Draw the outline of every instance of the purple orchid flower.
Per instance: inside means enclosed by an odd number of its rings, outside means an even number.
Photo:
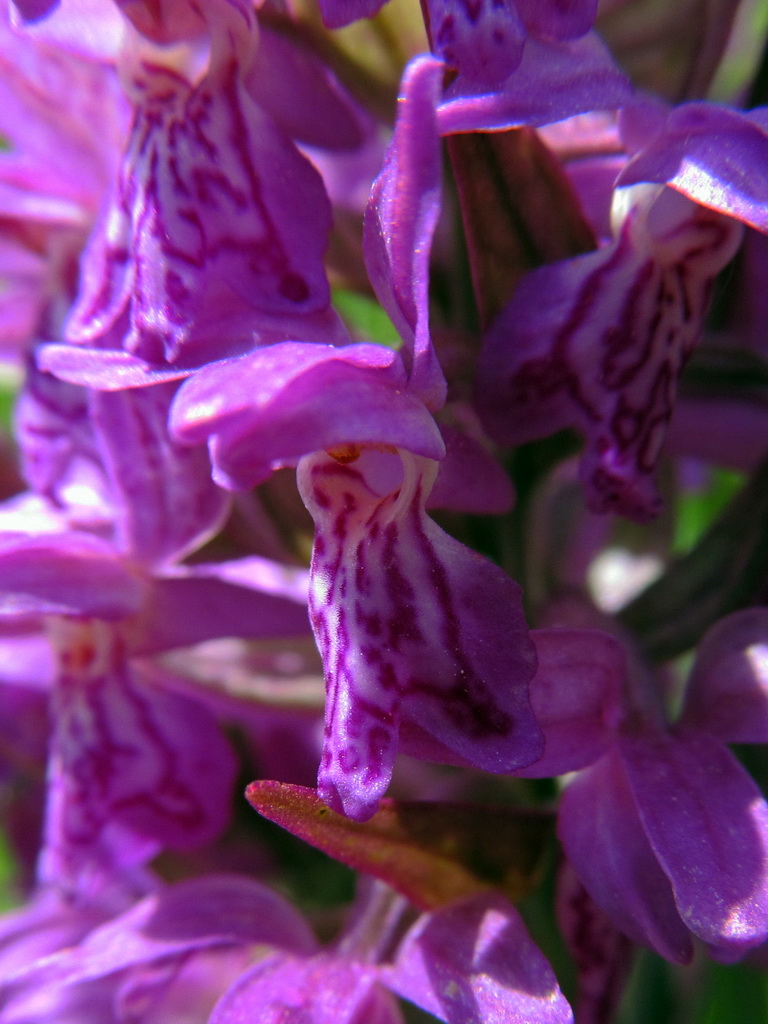
[[[251,347],[261,335],[287,337],[296,324],[317,320],[333,334],[335,320],[328,310],[329,292],[322,261],[330,224],[330,207],[319,175],[287,136],[259,107],[248,90],[249,75],[260,58],[255,10],[247,4],[214,3],[201,15],[188,3],[173,5],[174,18],[154,22],[148,7],[132,4],[130,12],[143,30],[182,39],[205,30],[211,42],[208,69],[196,80],[159,63],[158,52],[139,58],[127,73],[135,112],[114,195],[89,246],[83,263],[81,290],[66,331],[68,341],[127,350],[150,362],[194,364]]]
[[[87,897],[108,881],[113,871],[142,864],[162,847],[185,848],[208,841],[227,823],[235,762],[214,718],[199,702],[173,692],[157,675],[145,680],[139,658],[214,636],[302,634],[308,629],[300,582],[282,581],[269,565],[247,561],[234,576],[232,566],[168,570],[153,581],[132,562],[122,558],[108,542],[86,534],[59,532],[32,536],[4,535],[1,552],[4,618],[17,619],[28,632],[30,617],[46,616],[58,660],[50,684],[55,712],[51,751],[46,839],[40,871],[41,879]],[[253,589],[260,578],[270,593]]]
[[[259,560],[186,568],[177,563],[218,529],[229,502],[212,482],[206,450],[174,445],[167,436],[166,418],[175,385],[115,393],[91,393],[87,417],[72,386],[34,373],[25,399],[38,409],[35,430],[27,428],[27,458],[58,503],[96,483],[102,492],[102,518],[92,534],[70,528],[81,510],[67,506],[33,517],[34,504],[19,498],[1,511],[2,615],[26,629],[29,618],[45,617],[58,660],[50,683],[54,713],[45,844],[40,879],[85,894],[109,882],[111,873],[143,864],[162,847],[184,848],[210,840],[228,822],[228,796],[237,766],[215,719],[199,702],[171,691],[163,674],[147,680],[137,659],[216,636],[300,635],[307,632],[305,576]],[[65,431],[73,401],[82,421],[79,439]],[[88,462],[88,477],[79,471]]]
[[[515,584],[499,570],[450,539],[428,520],[423,509],[443,450],[443,442],[428,409],[409,391],[399,354],[370,344],[339,348],[284,343],[197,374],[181,388],[172,412],[172,425],[181,440],[196,441],[209,434],[216,473],[231,486],[263,479],[274,467],[299,462],[299,479],[304,499],[317,524],[311,588],[314,625],[325,666],[328,691],[326,748],[319,781],[324,798],[357,818],[370,816],[389,780],[399,735],[401,747],[422,757],[476,764],[503,772],[540,756],[540,737],[525,694],[533,663]],[[378,575],[382,564],[388,567],[386,578]],[[409,606],[405,622],[401,602]]]
[[[479,370],[478,408],[490,433],[503,443],[520,443],[570,425],[588,437],[581,471],[591,509],[600,512],[612,511],[643,520],[655,515],[660,505],[653,478],[673,407],[679,374],[700,337],[714,276],[732,259],[742,239],[741,223],[768,230],[765,177],[743,172],[768,145],[761,111],[743,115],[699,103],[673,111],[666,120],[652,104],[627,113],[623,135],[635,154],[618,177],[619,188],[614,195],[615,240],[597,252],[540,268],[527,276],[488,334]],[[542,307],[540,294],[551,294],[555,301]],[[721,145],[725,129],[730,133],[728,146]]]
[[[388,988],[448,1024],[497,1024],[518,1019],[535,1024],[569,1024],[573,1018],[549,965],[528,936],[519,915],[503,898],[483,895],[422,916],[404,938],[391,965],[361,961],[340,947],[337,953],[325,952],[310,959],[278,954],[253,967],[222,997],[210,1019],[210,1024],[233,1024],[257,1012],[264,1024],[330,1024],[331,1020],[344,1024],[402,1024],[403,1018]]]
[[[404,335],[403,354],[368,344],[335,347],[285,342],[200,371],[181,387],[171,414],[172,430],[180,440],[196,444],[208,437],[216,479],[228,487],[251,486],[282,466],[299,464],[299,488],[316,524],[311,590],[313,627],[324,662],[327,683],[326,740],[319,781],[321,795],[334,807],[360,820],[372,814],[390,779],[397,746],[421,757],[509,772],[535,760],[541,755],[541,739],[526,692],[535,664],[516,585],[501,571],[445,535],[425,516],[426,503],[445,447],[430,411],[443,402],[444,384],[427,328],[427,258],[439,200],[438,136],[433,127],[441,63],[424,57],[406,75],[400,116],[390,156],[373,191],[367,222],[367,249],[373,284]]]
[[[75,1021],[99,1007],[100,1021],[116,1023],[130,1013],[136,1024],[160,1024],[172,1017],[183,1024],[232,1024],[255,1014],[265,1024],[328,1024],[331,1020],[352,1024],[401,1024],[402,1019],[393,991],[450,1024],[500,1024],[518,1018],[537,1024],[570,1024],[573,1018],[549,965],[531,941],[517,912],[501,898],[483,895],[421,917],[405,936],[392,962],[377,962],[352,948],[344,934],[334,947],[321,950],[301,917],[285,901],[252,880],[233,876],[211,876],[162,887],[109,920],[66,919],[63,914],[26,912],[28,926],[40,929],[33,943],[26,943],[27,957],[16,955],[11,934],[0,991],[0,1010],[9,1022]]]
[[[608,753],[572,780],[562,796],[558,830],[569,860],[592,898],[626,935],[675,962],[687,962],[693,954],[691,934],[703,940],[714,958],[729,962],[768,938],[768,805],[753,781],[725,746],[725,742],[764,742],[766,734],[765,660],[768,620],[764,609],[749,609],[722,620],[704,636],[687,688],[682,713],[675,724],[667,727],[648,700],[647,679],[634,680],[644,693],[645,710],[627,714]]]

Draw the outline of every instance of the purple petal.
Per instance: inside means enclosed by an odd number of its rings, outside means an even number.
[[[474,0],[468,3],[457,0],[429,0],[428,6],[431,35],[435,52],[450,68],[458,70],[467,80],[494,86],[510,76],[520,63],[526,36],[526,32],[514,2],[493,3],[489,0]]]
[[[499,514],[509,511],[514,501],[514,490],[509,477],[504,469],[485,447],[468,434],[454,428],[441,425],[440,430],[446,446],[445,456],[441,461],[436,481],[427,501],[427,508],[438,508],[478,515]]]
[[[422,917],[407,935],[388,974],[388,984],[400,995],[450,1024],[508,1024],[519,1021],[528,1024],[568,1024],[574,1019],[550,966],[528,935],[522,920],[512,906],[498,895],[476,897]]]
[[[610,247],[533,271],[522,280],[517,291],[488,334],[478,373],[478,410],[489,432],[501,441],[519,444],[568,425],[580,428],[589,439],[581,468],[590,507],[597,512],[613,511],[642,520],[656,514],[660,504],[653,477],[672,410],[678,376],[700,336],[713,278],[735,253],[741,234],[735,222],[694,205],[670,190],[640,198],[627,215],[617,241]],[[556,297],[542,305],[541,294]]]
[[[128,110],[114,66],[76,54],[70,49],[35,41],[27,31],[14,32],[3,20],[0,24],[0,132],[11,145],[0,155],[0,177],[4,184],[15,187],[28,204],[42,201],[41,213],[47,202],[59,203],[60,213],[50,219],[61,221],[68,207],[64,220],[84,235],[96,214],[114,170],[115,159],[126,127]],[[59,238],[60,258],[72,241],[61,246],[63,239]],[[13,217],[23,216],[21,209]]]
[[[111,393],[94,391],[91,396],[91,420],[115,501],[117,545],[120,549],[138,563],[146,566],[179,560],[200,546],[220,528],[229,508],[229,496],[212,482],[209,457],[205,448],[183,446],[171,440],[167,429],[168,410],[177,386],[171,382],[148,389],[132,389]]]
[[[108,490],[89,414],[87,393],[84,389],[61,381],[31,366],[16,406],[16,434],[21,453],[23,474],[32,488],[59,508],[71,504],[67,499],[76,489],[86,487],[106,506],[110,505]]]
[[[43,18],[51,12],[58,4],[59,0],[13,0],[14,5],[20,13],[24,20],[32,22]]]
[[[378,970],[372,966],[321,956],[306,960],[276,956],[262,962],[243,976],[219,1002],[209,1020],[209,1024],[242,1024],[246,1021],[258,1020],[258,1024],[401,1024],[402,1018],[392,998],[376,984]]]
[[[181,387],[171,412],[171,428],[183,443],[198,443],[213,434],[211,446],[216,478],[226,487],[248,487],[264,480],[279,466],[294,465],[303,455],[319,450],[359,444],[399,446],[437,460],[445,453],[438,429],[424,405],[407,387],[399,354],[380,346],[363,344],[340,347],[285,342],[262,349],[248,356],[203,370]]]
[[[547,38],[565,40],[579,37],[590,31],[595,19],[598,5],[597,0],[557,0],[514,0],[528,32]]]
[[[729,743],[768,743],[768,608],[749,608],[727,616],[710,629],[701,641],[687,686],[681,724],[701,729]]]
[[[229,821],[232,786],[237,772],[235,757],[213,718],[198,704],[135,679],[126,663],[121,637],[105,625],[60,622],[56,633],[62,667],[54,695],[54,734],[45,848],[41,869],[43,879],[65,888],[84,891],[118,868],[142,863],[162,848],[188,849],[211,841]]]
[[[490,131],[525,125],[535,126],[549,124],[583,112],[619,108],[632,97],[632,87],[629,81],[617,68],[608,51],[595,35],[590,34],[581,39],[565,43],[548,43],[532,39],[527,40],[520,66],[508,80],[494,89],[487,88],[480,82],[465,81],[462,75],[447,88],[444,99],[438,110],[439,131],[443,135],[469,131]]]
[[[311,48],[302,44],[297,35],[290,38],[261,23],[259,53],[245,79],[246,89],[260,107],[291,137],[304,144],[332,150],[352,150],[361,146],[366,139],[368,125],[361,110],[356,107]]]
[[[28,21],[23,25],[23,34],[32,38],[39,48],[41,42],[53,45],[61,51],[80,55],[100,61],[105,68],[115,63],[123,42],[124,21],[116,7],[112,5],[105,5],[99,0],[25,0],[25,5],[32,9],[39,9],[45,5],[50,12],[44,20],[39,20],[33,24]]]
[[[74,946],[95,926],[103,920],[103,913],[91,904],[75,904],[61,899],[59,895],[49,889],[35,894],[26,905],[3,915],[0,921],[0,968],[4,985],[9,987],[15,975],[25,973],[35,961],[49,956],[62,948]]]
[[[192,374],[194,370],[170,369],[148,362],[121,350],[90,349],[81,346],[46,344],[37,351],[37,364],[41,369],[64,381],[101,390],[119,390],[149,386],[185,378]]]
[[[48,956],[29,957],[10,978],[4,973],[3,1004],[6,1018],[35,1024],[53,1020],[60,1024],[81,1024],[86,1021],[197,1022],[206,1020],[215,1000],[257,956],[276,946],[311,955],[316,945],[303,919],[281,899],[250,879],[215,876],[186,881],[159,891],[108,922],[91,928],[79,944],[77,931],[70,942]]]
[[[80,943],[18,973],[14,985],[64,986],[93,981],[127,969],[144,968],[171,959],[180,960],[196,952],[239,944],[248,945],[265,944],[307,954],[314,952],[315,942],[303,918],[283,899],[255,881],[235,876],[209,876],[179,882],[145,898],[125,913],[92,930]]]
[[[443,72],[443,64],[431,57],[420,57],[410,63],[403,76],[396,127],[381,174],[374,182],[365,216],[364,243],[367,270],[377,296],[403,338],[411,389],[433,411],[445,401],[445,381],[429,337],[428,307],[429,263],[432,237],[440,210],[441,194],[441,152],[436,117]]]
[[[128,309],[132,326],[125,347],[149,362],[175,361],[201,344],[210,344],[217,325],[220,356],[251,343],[246,324],[258,324],[259,314],[292,318],[327,308],[329,292],[322,261],[330,224],[330,208],[318,173],[248,97],[238,76],[237,61],[229,59],[226,72],[211,74],[194,87],[172,71],[148,66],[133,86],[144,98],[138,107],[114,201],[92,240],[83,267],[83,288],[68,327],[68,341],[91,343],[106,333]]]
[[[545,778],[584,768],[602,756],[614,739],[620,713],[619,700],[626,669],[626,659],[622,646],[607,634],[594,630],[547,629],[533,631],[531,635],[536,648],[538,664],[536,674],[530,684],[531,701],[536,719],[544,732],[545,751],[542,760],[516,773],[524,777]]]
[[[627,978],[633,965],[633,947],[629,939],[618,930],[613,922],[591,899],[568,862],[564,861],[560,867],[557,880],[556,908],[558,923],[578,972],[578,997],[576,1005],[576,1018],[580,1024],[605,1024],[617,1010]]]
[[[660,865],[643,829],[621,757],[615,750],[585,771],[578,774],[562,793],[559,810],[558,831],[567,857],[590,896],[633,941],[650,946],[667,959],[676,963],[687,963],[694,953],[691,940],[676,907],[671,885]]]
[[[299,488],[316,525],[310,604],[313,626],[325,669],[327,691],[325,749],[319,777],[319,793],[331,807],[361,821],[371,815],[388,784],[400,733],[400,749],[420,758],[475,765],[489,771],[507,772],[539,758],[542,739],[530,708],[527,685],[534,671],[533,651],[523,620],[519,588],[501,570],[443,533],[423,512],[435,467],[413,457],[403,457],[404,470],[395,457],[367,451],[356,463],[344,465],[324,455],[307,458],[299,466]]]
[[[123,562],[110,544],[93,536],[73,532],[40,537],[4,536],[0,541],[0,615],[41,614],[87,616],[102,619],[121,619],[133,614],[140,608],[147,584]]]
[[[726,958],[740,954],[768,939],[768,807],[755,783],[727,749],[713,737],[690,730],[674,736],[624,737],[622,747],[626,772],[644,829],[659,862],[671,883],[679,912],[687,927]]]
[[[764,232],[768,232],[768,175],[764,170],[768,165],[768,125],[751,115],[706,103],[690,103],[672,110],[663,129],[624,168],[617,182],[618,186],[646,182],[668,183],[696,202],[733,217]]]
[[[190,645],[221,637],[252,638],[302,636],[309,633],[306,573],[257,558],[250,558],[237,563],[240,579],[229,579],[227,573],[233,569],[230,563],[179,568],[173,575],[152,582],[132,646],[133,653],[145,654]]]
[[[0,636],[0,684],[9,684],[20,687],[48,690],[56,677],[56,665],[50,643],[45,635],[38,631],[28,632],[20,630],[16,635]],[[10,703],[12,698],[4,695],[3,701]],[[10,724],[15,716],[9,714]]]

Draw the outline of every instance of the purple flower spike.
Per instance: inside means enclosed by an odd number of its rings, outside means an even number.
[[[527,934],[523,922],[513,907],[499,896],[480,896],[422,917],[405,938],[393,967],[388,973],[388,984],[401,995],[449,1024],[571,1024],[573,1016],[550,966]]]
[[[403,355],[410,375],[409,387],[433,411],[441,407],[445,399],[446,386],[429,334],[428,309],[429,261],[432,237],[440,210],[441,178],[441,155],[436,116],[443,76],[443,64],[430,57],[421,57],[411,62],[403,76],[396,128],[382,172],[374,183],[366,212],[364,241],[367,268],[373,287],[404,341]]]
[[[532,763],[542,754],[542,737],[531,710],[527,687],[535,666],[535,654],[525,628],[518,586],[496,567],[443,533],[425,514],[424,505],[437,465],[402,452],[400,458],[369,451],[346,465],[323,454],[306,457],[299,466],[299,487],[317,526],[309,601],[313,626],[325,667],[327,691],[325,748],[317,787],[328,805],[359,821],[371,816],[388,785],[397,748],[416,757],[504,772]]]
[[[500,441],[519,444],[567,426],[579,428],[588,437],[582,467],[589,505],[595,512],[615,512],[641,520],[651,518],[661,507],[653,477],[672,411],[678,377],[700,336],[713,279],[735,253],[744,229],[737,223],[658,186],[641,186],[641,192],[616,195],[629,203],[616,242],[600,251],[544,267],[527,275],[489,333],[479,370],[478,407],[489,431]],[[541,304],[541,294],[551,296],[551,302]]]

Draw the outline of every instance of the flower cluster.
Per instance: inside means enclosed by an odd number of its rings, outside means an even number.
[[[0,353],[14,408],[0,446],[0,809],[18,906],[0,919],[0,1024],[399,1024],[417,1017],[455,1024],[612,1024],[640,946],[675,964],[761,958],[768,939],[768,774],[747,745],[768,743],[768,350],[764,332],[768,241],[768,114],[765,67],[749,67],[732,88],[720,82],[749,4],[692,4],[705,23],[697,47],[680,47],[679,68],[661,71],[662,41],[647,34],[660,62],[633,66],[632,26],[657,14],[617,0],[429,0],[407,17],[373,0],[307,0],[11,0],[0,11]],[[354,901],[331,891],[347,880],[299,839],[356,870]]]

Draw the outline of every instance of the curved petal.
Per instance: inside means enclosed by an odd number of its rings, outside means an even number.
[[[482,82],[466,81],[462,75],[448,87],[438,111],[439,132],[443,135],[469,131],[490,131],[526,125],[535,126],[553,123],[579,113],[618,108],[632,98],[632,87],[625,75],[620,72],[606,48],[593,33],[580,40],[557,43],[528,39],[520,65],[507,81],[494,88],[489,88]]]
[[[681,724],[704,730],[729,743],[768,743],[768,609],[755,607],[736,612],[721,620],[707,632],[698,647],[696,660],[687,684]]]
[[[404,371],[398,354],[381,346],[363,344],[340,347],[287,342],[260,350],[248,356],[203,370],[181,387],[171,411],[171,428],[184,443],[197,443],[210,436],[216,480],[229,487],[246,487],[265,480],[275,468],[295,464],[302,456],[318,450],[358,444],[397,446],[437,460],[445,453],[437,426],[422,402],[407,388]]]
[[[398,952],[394,966],[387,971],[387,983],[400,995],[449,1024],[506,1024],[513,1021],[524,1021],[528,1024],[571,1024],[573,1018],[571,1010],[560,990],[552,968],[531,940],[517,911],[501,897],[481,895],[421,917],[406,936]]]
[[[371,815],[388,784],[397,747],[414,756],[503,772],[528,764],[541,755],[542,737],[530,707],[527,687],[534,670],[534,654],[524,623],[518,586],[499,569],[442,532],[424,513],[424,503],[435,468],[409,456],[402,471],[395,457],[368,452],[352,463],[342,464],[323,454],[304,459],[299,468],[299,488],[316,525],[310,604],[313,627],[324,663],[327,687],[325,748],[319,776],[319,793],[331,807],[361,821]]]
[[[255,638],[308,635],[310,627],[307,606],[307,573],[254,557],[237,562],[183,567],[164,577],[152,581],[138,622],[133,625],[131,653],[144,655],[224,637]]]
[[[626,658],[622,646],[606,633],[595,630],[546,629],[532,631],[538,662],[536,673],[530,685],[531,700],[535,716],[544,733],[545,751],[542,760],[515,773],[528,778],[547,778],[582,768],[599,759],[613,742],[620,715],[620,692],[626,669]]]
[[[662,130],[626,165],[617,182],[618,186],[646,182],[657,182],[671,185],[694,201],[768,233],[768,125],[749,114],[706,103],[688,103],[672,110]]]
[[[67,340],[78,343],[98,341],[125,313],[130,314],[130,331],[125,343],[127,350],[151,362],[175,361],[202,347],[207,360],[249,347],[260,315],[296,318],[328,307],[329,291],[322,260],[330,226],[330,207],[319,174],[245,93],[236,59],[229,60],[223,80],[213,72],[194,87],[172,70],[144,65],[135,86],[141,96],[115,196],[91,241],[84,260],[81,294],[68,323]]]
[[[754,782],[733,756],[716,738],[689,730],[673,736],[623,737],[621,743],[625,769],[645,832],[659,862],[671,884],[678,910],[687,927],[726,958],[738,955],[768,939],[768,806]]]
[[[308,926],[300,915],[283,899],[252,879],[237,876],[213,875],[181,881],[148,896],[127,911],[91,930],[80,942],[18,972],[14,979],[14,986],[65,986],[94,981],[122,971],[150,966],[174,958],[181,959],[198,951],[237,944],[267,944],[271,947],[283,947],[298,953],[312,954],[316,945]]]
[[[382,171],[373,184],[364,222],[364,246],[367,271],[377,296],[403,338],[410,388],[434,412],[445,400],[446,384],[429,335],[428,285],[431,244],[441,204],[441,149],[436,117],[444,66],[432,57],[420,57],[411,62],[404,73],[398,107],[398,118]]]
[[[7,535],[0,539],[0,616],[37,614],[87,616],[102,619],[120,619],[134,614],[141,606],[146,590],[146,581],[128,568],[109,543],[91,535],[72,532],[28,537]]]
[[[323,956],[302,960],[285,956],[276,956],[264,961],[243,975],[219,1002],[209,1020],[209,1024],[236,1024],[248,1020],[258,1020],[259,1024],[402,1024],[402,1018],[394,1002],[388,994],[377,986],[377,969],[369,965]]]
[[[562,793],[558,819],[558,832],[568,859],[593,900],[633,941],[649,946],[671,962],[688,963],[694,953],[691,939],[676,907],[671,885],[660,865],[643,828],[622,759],[616,749],[599,762],[575,777]]]
[[[116,543],[125,554],[141,565],[167,564],[181,559],[199,547],[220,528],[229,509],[230,497],[213,483],[207,450],[202,446],[192,447],[180,445],[169,436],[167,424],[169,406],[177,387],[171,382],[147,389],[131,389],[115,392],[92,392],[90,402],[91,421],[115,502]]]

